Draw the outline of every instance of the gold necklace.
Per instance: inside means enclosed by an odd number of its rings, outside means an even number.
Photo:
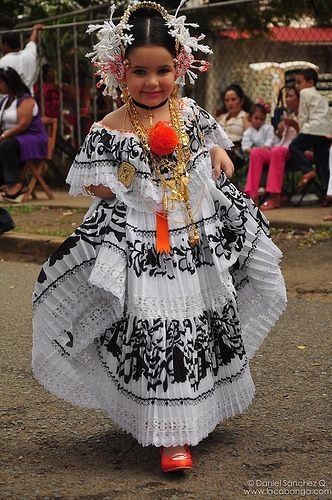
[[[129,96],[126,103],[129,118],[133,128],[147,154],[150,158],[152,166],[159,178],[163,189],[163,207],[166,217],[169,208],[174,208],[174,202],[183,202],[186,208],[188,219],[188,241],[191,247],[199,243],[199,234],[198,229],[193,219],[193,215],[190,202],[189,181],[189,176],[186,168],[190,157],[189,142],[189,138],[185,131],[184,124],[177,100],[174,96],[170,96],[169,101],[169,109],[172,127],[176,133],[179,139],[175,152],[177,157],[176,161],[166,160],[159,156],[154,155],[150,150],[148,133],[134,104],[131,97]],[[167,167],[167,171],[171,173],[170,177],[166,178],[162,171],[162,167]]]
[[[149,124],[150,129],[153,125],[153,119],[156,118],[156,115],[152,113],[151,109],[150,111],[149,109],[147,114],[143,115],[143,119],[148,120]]]

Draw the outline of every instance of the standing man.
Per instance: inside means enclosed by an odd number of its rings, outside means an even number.
[[[2,35],[2,52],[4,55],[0,59],[0,68],[11,67],[15,69],[32,93],[33,95],[33,85],[37,78],[37,47],[39,32],[44,26],[41,24],[35,24],[32,29],[29,41],[24,48],[25,49],[20,50],[20,38],[18,33],[14,32],[8,32]]]

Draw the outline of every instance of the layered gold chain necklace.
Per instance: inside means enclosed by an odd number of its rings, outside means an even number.
[[[126,101],[126,106],[129,118],[135,133],[138,136],[143,147],[151,161],[153,169],[160,180],[163,190],[163,213],[160,215],[165,218],[167,223],[167,213],[169,209],[174,209],[176,201],[184,203],[186,209],[188,228],[188,241],[191,247],[199,243],[199,234],[198,229],[193,219],[193,215],[190,202],[189,181],[189,176],[186,168],[190,157],[189,138],[185,130],[184,124],[176,97],[170,96],[169,101],[169,108],[172,128],[178,137],[178,141],[174,151],[176,155],[176,160],[167,159],[151,151],[149,136],[149,132],[144,125],[130,95]],[[158,232],[158,223],[157,225],[157,234]]]

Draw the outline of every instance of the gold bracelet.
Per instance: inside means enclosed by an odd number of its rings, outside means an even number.
[[[92,197],[96,195],[92,192],[92,191],[90,186],[85,186],[83,185],[82,189],[84,194],[85,194]]]

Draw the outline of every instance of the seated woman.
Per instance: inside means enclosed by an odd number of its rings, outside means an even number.
[[[35,159],[41,159],[47,157],[48,138],[43,124],[41,120],[37,103],[24,83],[18,74],[13,68],[8,67],[0,69],[0,94],[6,94],[6,96],[0,103],[0,127],[2,131],[0,138],[0,177],[2,183],[3,198],[9,201],[19,202],[23,196],[23,184],[21,180],[21,166],[25,161]]]
[[[244,132],[250,125],[247,113],[250,111],[252,104],[251,100],[245,95],[241,87],[236,84],[230,84],[225,90],[223,94],[223,103],[222,114],[218,116],[217,120],[235,146],[228,154],[231,158],[236,169],[241,168],[244,163],[243,153],[241,147],[241,142]]]
[[[260,206],[261,210],[268,210],[280,207],[282,187],[284,176],[285,165],[290,156],[288,147],[291,142],[297,135],[299,128],[296,120],[299,104],[299,94],[294,86],[286,88],[286,102],[287,110],[284,117],[279,123],[277,133],[279,140],[272,148],[259,147],[253,148],[250,152],[249,168],[244,192],[251,197],[256,204],[259,202],[258,191],[264,166],[268,166],[268,171],[266,189],[268,196],[267,200]]]

